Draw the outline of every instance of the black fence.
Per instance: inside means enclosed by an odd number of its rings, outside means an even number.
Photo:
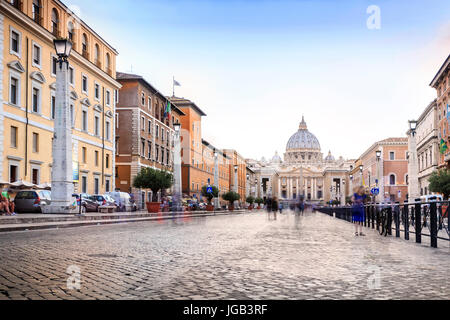
[[[430,243],[431,247],[437,248],[438,244],[438,239],[446,241],[450,241],[448,218],[450,205],[450,201],[433,201],[431,202],[424,202],[384,204],[373,204],[365,205],[363,226],[374,229],[384,236],[395,234],[398,238],[403,236],[405,240],[410,240],[410,235],[413,234],[417,243],[421,243],[424,236],[430,238]],[[318,211],[340,219],[352,222],[352,207],[348,206],[346,207],[320,207],[315,209]]]

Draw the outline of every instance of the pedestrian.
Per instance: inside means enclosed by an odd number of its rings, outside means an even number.
[[[277,212],[279,208],[277,199],[275,196],[272,200],[272,210],[274,214],[274,218],[276,221],[277,217]]]
[[[281,215],[283,210],[283,205],[280,201],[279,205],[279,209]]]
[[[362,233],[362,223],[364,220],[364,202],[366,198],[366,195],[364,191],[364,186],[356,187],[356,191],[353,196],[352,199],[353,204],[352,209],[352,221],[355,225],[355,235],[358,236],[364,236],[366,235]],[[358,234],[358,230],[359,228],[359,232]]]
[[[5,210],[8,215],[16,215],[15,210],[15,205],[13,201],[11,201],[10,192],[9,190],[5,188],[2,192],[1,195],[1,201]]]

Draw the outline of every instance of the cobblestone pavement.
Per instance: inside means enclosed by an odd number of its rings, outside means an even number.
[[[367,237],[354,237],[352,224],[318,213],[307,213],[303,216],[288,214],[278,215],[278,219],[269,221],[266,213],[260,212],[242,215],[183,219],[172,221],[146,222],[42,231],[21,232],[0,234],[0,299],[239,299],[446,299],[450,299],[450,288],[448,280],[448,267],[450,263],[450,250],[448,245],[435,249],[400,239],[380,237],[375,231],[365,229]],[[81,290],[68,290],[67,285],[67,268],[72,265],[78,266],[81,271]]]

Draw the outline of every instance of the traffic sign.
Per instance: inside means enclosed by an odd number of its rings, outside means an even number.
[[[371,192],[373,195],[378,195],[379,193],[379,188],[373,188],[372,187]]]
[[[213,190],[211,186],[208,186],[207,188],[207,192],[208,194],[212,194],[213,192]]]

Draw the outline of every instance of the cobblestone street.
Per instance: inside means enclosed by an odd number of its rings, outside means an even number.
[[[292,213],[279,215],[277,220],[268,220],[267,213],[255,212],[250,214],[134,223],[55,230],[21,232],[0,234],[0,299],[278,299],[450,299],[450,287],[448,283],[448,267],[450,263],[450,249],[446,243],[437,250],[400,239],[380,237],[374,230],[365,229],[366,237],[355,237],[352,224],[318,213],[307,213],[303,216],[296,216]],[[81,269],[81,290],[67,289],[68,267],[74,265]]]

